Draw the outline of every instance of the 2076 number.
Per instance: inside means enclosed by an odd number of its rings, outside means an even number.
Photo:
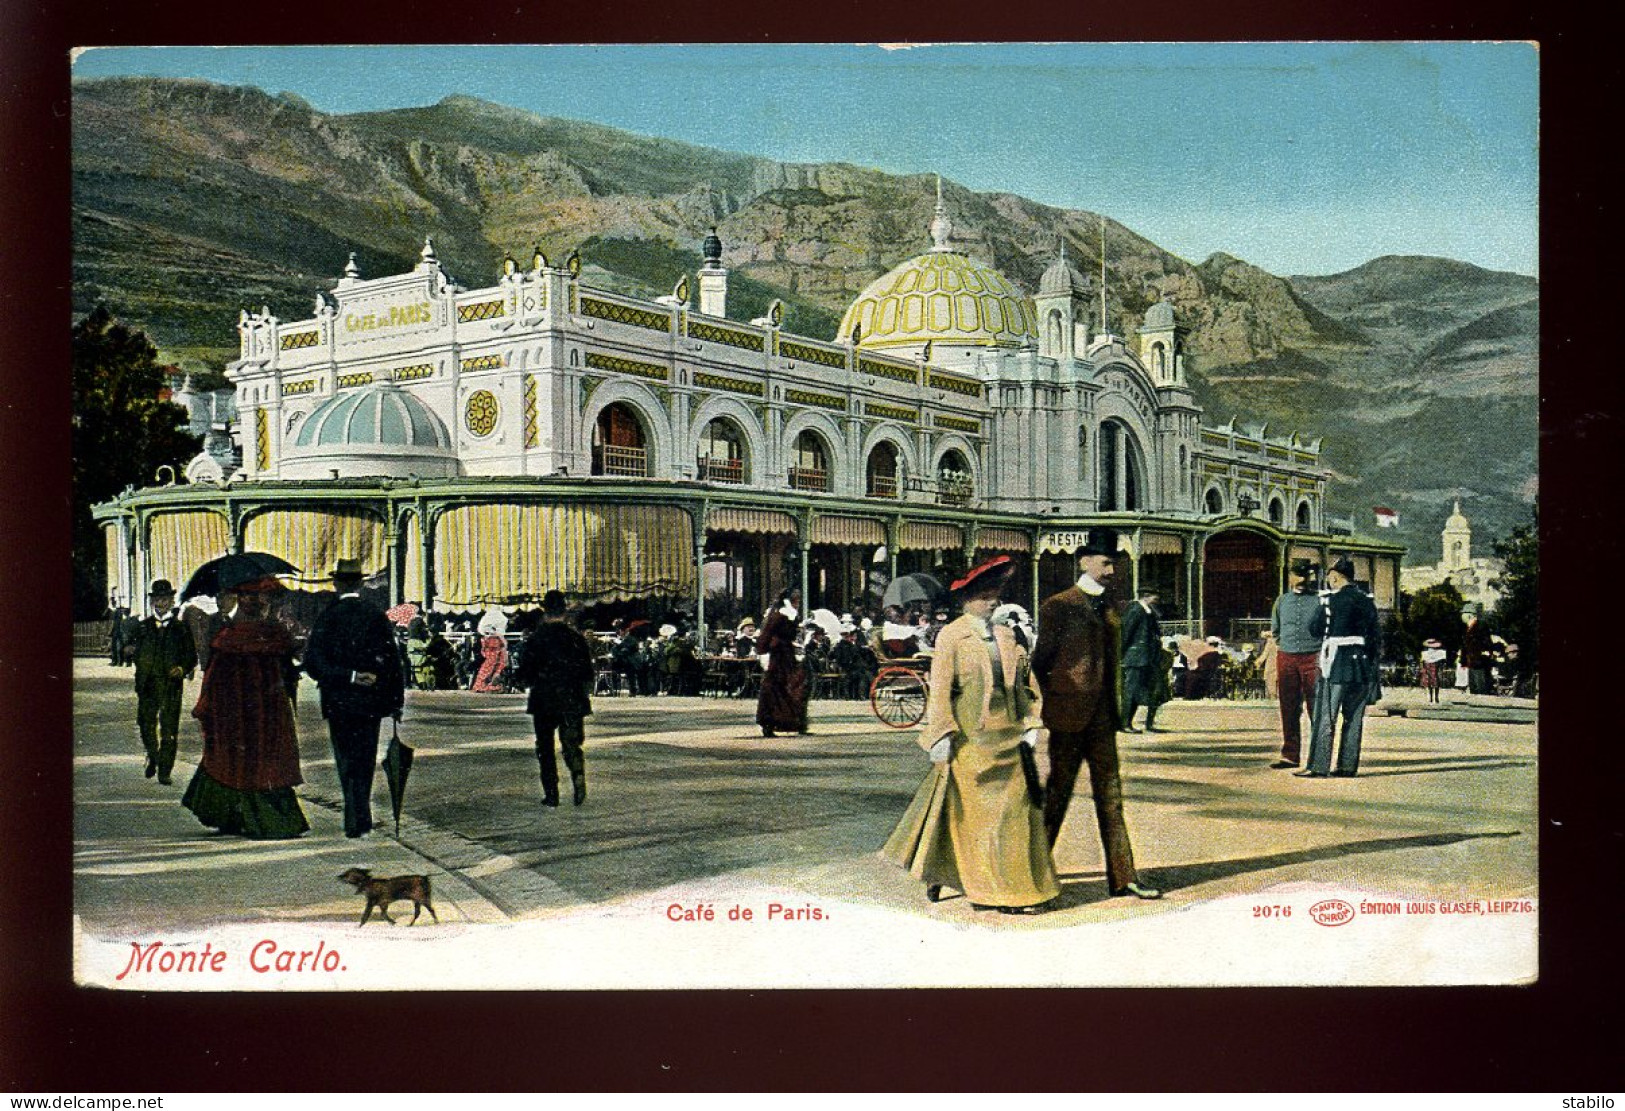
[[[1252,909],[1252,916],[1256,918],[1286,918],[1291,917],[1293,909],[1289,906],[1277,905],[1254,905]]]

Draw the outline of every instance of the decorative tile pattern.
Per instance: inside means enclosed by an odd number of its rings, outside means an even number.
[[[974,379],[966,378],[941,372],[934,371],[929,374],[929,385],[933,388],[941,389],[967,396],[980,398],[982,394],[982,383]]]
[[[505,302],[500,299],[475,303],[458,305],[458,320],[462,323],[473,322],[494,319],[505,315]]]
[[[317,384],[317,379],[306,379],[298,381],[283,383],[281,389],[282,396],[289,396],[306,394],[315,391]]]
[[[764,396],[764,387],[763,383],[737,379],[698,371],[693,377],[694,384],[700,388],[715,389],[758,397]]]
[[[982,423],[978,420],[938,414],[933,417],[933,424],[937,427],[972,434],[980,434],[982,430]]]
[[[846,364],[845,354],[841,351],[818,348],[788,340],[780,339],[778,346],[779,353],[782,357],[834,368],[844,368]]]
[[[670,373],[667,367],[657,364],[643,362],[597,352],[588,352],[585,357],[586,366],[595,369],[630,374],[658,381],[669,381]]]
[[[478,437],[488,436],[496,428],[499,412],[499,404],[494,394],[488,390],[477,390],[470,394],[465,402],[464,423],[469,432]]]
[[[262,408],[256,411],[256,467],[258,471],[263,472],[269,470],[271,461],[268,411]]]
[[[785,399],[795,404],[807,405],[844,412],[848,409],[846,400],[839,396],[795,389],[785,390]]]
[[[491,354],[462,359],[459,365],[462,373],[470,373],[496,369],[501,369],[506,363],[505,357],[500,354]]]
[[[900,381],[917,384],[919,380],[919,371],[913,367],[881,362],[874,359],[860,356],[857,368],[863,373]]]
[[[583,296],[580,300],[580,315],[662,332],[670,332],[671,320],[669,315]]]
[[[435,372],[435,364],[418,364],[416,365],[395,369],[392,376],[394,381],[399,382],[420,380],[432,377]]]
[[[537,409],[538,388],[536,375],[527,375],[525,379],[524,398],[525,447],[533,448],[539,445],[539,427]]]
[[[863,411],[865,415],[890,419],[917,424],[919,420],[919,410],[874,402],[864,402]]]
[[[319,344],[319,332],[315,330],[284,334],[280,338],[280,350],[293,350],[314,347]]]
[[[686,331],[688,336],[737,348],[760,352],[764,350],[764,337],[758,334],[743,332],[723,327],[706,322],[689,320]]]
[[[350,388],[372,384],[376,379],[370,371],[336,376],[335,387],[341,389]]]

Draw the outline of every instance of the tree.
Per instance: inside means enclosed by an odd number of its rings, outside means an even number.
[[[1491,619],[1492,629],[1512,644],[1518,644],[1525,668],[1533,668],[1538,662],[1538,606],[1539,584],[1538,504],[1533,511],[1530,523],[1518,526],[1506,539],[1496,541],[1493,546],[1494,554],[1505,563],[1505,571],[1489,584],[1501,594]]]
[[[106,308],[100,305],[72,328],[73,430],[74,616],[80,620],[99,618],[106,608],[106,552],[101,530],[92,519],[91,506],[119,494],[126,486],[150,483],[165,463],[179,470],[199,449],[200,439],[188,433],[186,408],[161,399],[166,380],[153,343],[142,333],[115,322]]]
[[[1459,650],[1464,632],[1460,614],[1464,606],[1464,598],[1454,584],[1447,579],[1442,583],[1422,589],[1414,594],[1406,611],[1404,625],[1408,640],[1408,649],[1413,659],[1423,642],[1430,638],[1440,640],[1444,648],[1454,656]]]

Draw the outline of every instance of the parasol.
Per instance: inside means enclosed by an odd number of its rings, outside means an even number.
[[[929,605],[933,604],[946,593],[940,582],[930,575],[923,573],[912,573],[899,576],[888,585],[881,600],[884,606],[907,606],[915,602],[923,602]]]
[[[414,749],[399,740],[398,721],[393,723],[392,734],[383,763],[389,788],[393,815],[395,822],[395,836],[399,841],[399,827],[406,784],[415,753]]]
[[[807,620],[821,628],[832,640],[839,639],[842,625],[840,618],[829,609],[820,608],[811,611]]]
[[[412,602],[404,602],[388,609],[385,614],[394,624],[402,626],[409,626],[413,618],[419,615],[420,610],[417,604]]]
[[[273,576],[298,574],[300,569],[279,556],[256,552],[241,552],[218,557],[199,566],[188,581],[181,594],[183,601],[198,595],[217,597],[223,591],[229,591],[242,584]]]

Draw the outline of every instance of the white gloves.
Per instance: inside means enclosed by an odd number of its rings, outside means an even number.
[[[767,654],[762,654],[757,656],[760,665],[764,670],[768,669],[770,661],[770,656]]]
[[[1037,728],[1032,728],[1023,732],[1022,737],[1022,743],[1026,745],[1030,748],[1036,748],[1039,732]]]

